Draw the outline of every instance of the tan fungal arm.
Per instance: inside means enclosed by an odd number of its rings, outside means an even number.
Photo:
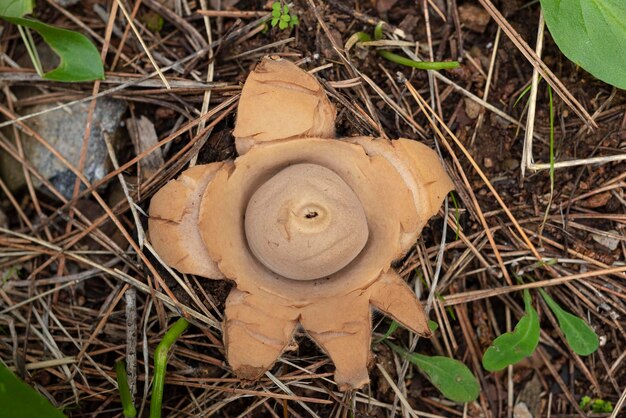
[[[348,295],[340,296],[319,301],[302,310],[301,323],[309,335],[331,359],[336,367],[335,374],[335,381],[341,391],[360,388],[369,382],[368,371],[368,363],[371,357],[370,349],[371,341],[371,312],[367,298],[364,298],[361,292],[354,292]]]
[[[244,85],[239,103],[236,124],[233,133],[236,139],[236,147],[239,154],[244,154],[254,145],[263,142],[302,137],[333,138],[335,133],[335,122],[336,110],[327,97],[321,85],[315,77],[302,70],[290,61],[272,57],[265,57],[248,77]]]
[[[432,149],[420,142],[408,139],[399,139],[391,142],[396,151],[410,168],[415,179],[423,184],[427,192],[428,200],[427,198],[428,207],[426,215],[428,219],[438,213],[438,211],[448,193],[454,189],[454,185],[444,168],[436,151]]]
[[[240,291],[235,288],[231,292],[226,300],[224,330],[224,340],[228,362],[236,375],[242,379],[254,380],[262,376],[264,372],[272,366],[292,340],[292,336],[297,324],[297,314],[294,309],[277,305],[272,306],[255,295]]]
[[[431,332],[428,326],[428,321],[422,305],[414,293],[403,279],[394,271],[394,270],[390,270],[386,273],[383,273],[380,278],[370,288],[370,301],[372,305],[384,313],[388,315],[407,328],[421,336],[429,337]]]
[[[213,260],[209,256],[208,252],[199,232],[198,225],[199,208],[206,188],[217,172],[226,163],[212,163],[212,164],[196,166],[187,170],[180,175],[178,179],[171,181],[156,193],[152,199],[149,210],[149,228],[150,240],[157,253],[165,263],[181,272],[203,276],[208,278],[219,279],[224,277]]]

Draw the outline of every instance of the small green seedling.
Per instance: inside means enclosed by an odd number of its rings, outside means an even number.
[[[439,391],[447,398],[455,402],[470,402],[476,400],[480,392],[480,386],[477,380],[467,366],[456,360],[447,357],[439,356],[428,356],[416,353],[411,353],[400,347],[386,340],[386,344],[396,352],[416,366]]]
[[[532,305],[532,298],[527,288],[524,292],[525,314],[520,320],[512,332],[508,332],[496,338],[485,352],[483,356],[482,363],[484,368],[489,371],[498,371],[503,369],[510,365],[517,363],[534,352],[539,341],[540,333],[540,324],[537,312]]]
[[[586,356],[591,354],[597,350],[599,346],[599,338],[590,326],[582,319],[566,311],[559,306],[543,289],[538,289],[541,295],[557,319],[560,328],[564,334],[567,342],[573,351],[577,354],[582,356]]]
[[[589,410],[594,413],[609,413],[613,412],[613,406],[611,402],[600,399],[593,399],[588,396],[583,396],[579,404],[580,408],[584,411]]]
[[[118,389],[123,409],[123,414],[125,418],[132,418],[136,417],[137,413],[128,384],[128,379],[125,365],[125,361],[118,361],[115,365],[116,373],[116,377],[118,385]]]
[[[538,315],[532,304],[532,299],[528,290],[524,290],[525,313],[512,331],[504,334],[496,338],[485,352],[482,360],[484,369],[491,371],[498,371],[517,363],[526,357],[533,354],[539,342],[540,326]],[[583,356],[590,355],[598,349],[599,343],[598,337],[591,327],[582,319],[564,310],[542,289],[537,289],[550,309],[554,314],[569,346],[577,354]]]
[[[283,30],[288,28],[292,28],[300,23],[297,15],[289,13],[289,9],[288,5],[282,5],[280,1],[275,1],[272,5],[272,18],[270,22],[271,26],[274,27],[278,25],[279,29]]]
[[[437,70],[458,68],[461,65],[456,61],[436,62],[416,61],[396,54],[384,49],[377,49],[377,54],[386,60],[405,66],[425,70]],[[372,41],[371,37],[368,33],[362,32],[357,32],[350,37],[346,43],[345,48],[347,52],[353,45],[362,46],[363,43]],[[383,35],[382,22],[375,27],[374,34],[374,40],[379,41],[383,39]]]
[[[190,323],[184,318],[179,318],[166,333],[154,353],[154,377],[152,389],[152,395],[150,403],[150,418],[161,418],[162,404],[168,353],[171,347],[188,327]]]

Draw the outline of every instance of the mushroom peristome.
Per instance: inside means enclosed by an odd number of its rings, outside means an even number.
[[[234,160],[192,167],[160,190],[151,201],[149,227],[152,244],[165,263],[181,271],[215,279],[231,279],[236,285],[226,301],[224,340],[228,362],[238,377],[254,380],[267,371],[288,346],[298,325],[330,356],[336,367],[335,379],[341,390],[359,388],[368,382],[367,366],[370,355],[372,305],[424,337],[430,334],[425,314],[417,296],[390,266],[412,247],[428,219],[436,214],[445,196],[453,187],[435,152],[421,143],[408,139],[390,140],[363,137],[334,139],[335,110],[316,79],[290,62],[266,57],[249,76],[242,91],[234,133],[239,157]]]

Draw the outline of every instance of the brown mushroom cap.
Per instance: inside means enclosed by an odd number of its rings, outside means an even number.
[[[367,220],[361,202],[349,186],[334,172],[322,166],[311,164],[296,164],[282,170],[257,189],[249,201],[245,215],[245,230],[248,243],[252,252],[266,267],[284,277],[295,280],[308,280],[317,279],[336,273],[352,261],[365,246],[368,236]]]
[[[316,78],[299,68],[293,62],[272,57],[265,57],[249,75],[244,85],[239,102],[236,124],[233,134],[236,139],[236,145],[239,155],[245,154],[255,143],[301,137],[333,138],[335,131],[335,108],[328,99],[322,87]]]

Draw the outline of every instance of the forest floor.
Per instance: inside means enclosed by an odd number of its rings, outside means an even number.
[[[284,30],[265,26],[272,3],[242,0],[154,0],[122,1],[138,29],[142,46],[116,2],[39,1],[34,14],[41,21],[85,33],[105,55],[106,81],[99,83],[55,83],[35,76],[16,27],[3,22],[0,37],[1,149],[28,175],[23,185],[5,177],[0,178],[0,359],[70,417],[123,416],[113,365],[126,358],[138,410],[147,417],[153,352],[166,331],[182,313],[193,323],[169,354],[163,416],[270,417],[512,417],[545,417],[612,416],[580,406],[584,396],[613,403],[614,415],[623,414],[626,383],[626,162],[608,160],[626,152],[626,93],[597,80],[563,56],[545,30],[542,59],[565,87],[554,93],[554,161],[573,164],[555,169],[553,188],[550,177],[550,97],[546,81],[539,81],[535,96],[528,93],[534,67],[507,35],[504,26],[536,50],[540,18],[540,3],[517,0],[493,1],[506,20],[497,23],[481,5],[491,1],[433,0],[429,2],[401,0],[295,0],[289,11],[299,17],[299,26]],[[463,405],[445,399],[427,379],[384,343],[374,343],[370,384],[360,391],[341,393],[333,381],[333,364],[303,332],[296,335],[298,348],[288,352],[259,382],[243,384],[228,369],[219,326],[231,284],[187,275],[178,283],[148,250],[140,246],[147,228],[146,213],[152,194],[190,165],[236,158],[232,133],[241,85],[264,55],[279,55],[316,74],[337,108],[337,136],[367,136],[416,139],[439,149],[456,189],[440,214],[431,220],[413,250],[395,265],[405,279],[426,298],[434,283],[436,297],[429,317],[439,325],[432,339],[421,339],[401,328],[388,337],[394,344],[426,354],[452,357],[468,365],[482,386],[479,399]],[[32,138],[29,119],[14,120],[42,106],[69,105],[55,113],[71,112],[80,100],[90,122],[95,112],[88,111],[96,94],[124,103],[114,132],[100,137],[111,143],[120,168],[112,167],[105,147],[106,175],[91,184],[59,194],[57,180],[40,173],[34,157],[21,151]],[[502,372],[490,373],[482,367],[481,356],[496,337],[513,328],[525,311],[519,279],[528,285],[541,321],[541,340],[534,354]],[[343,48],[353,33],[370,32],[383,21],[387,49],[428,61],[460,61],[461,68],[431,72],[404,67],[380,58],[374,46]],[[545,289],[561,307],[588,322],[601,341],[597,352],[584,357],[573,352],[538,289]],[[560,98],[566,93],[592,117],[594,129]],[[390,328],[390,318],[374,315],[374,342]],[[88,159],[83,124],[77,138],[63,138]],[[165,88],[154,67],[161,68],[172,89]],[[529,161],[522,159],[533,138]],[[158,142],[160,146],[151,154],[145,150]],[[425,99],[424,111],[416,98]]]

